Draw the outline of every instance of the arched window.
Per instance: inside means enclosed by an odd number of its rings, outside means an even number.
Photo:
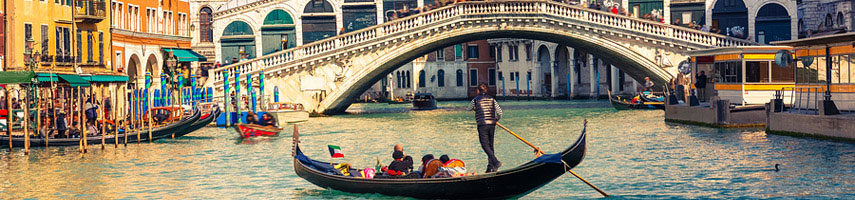
[[[463,86],[464,82],[463,81],[464,78],[463,71],[460,69],[459,68],[456,72],[456,85],[459,87]]]
[[[444,70],[440,69],[437,72],[437,86],[440,87],[444,87],[445,83],[444,78]]]
[[[833,19],[831,15],[832,14],[827,14],[825,20],[825,26],[828,27],[832,27],[834,23],[833,24]]]
[[[212,26],[211,26],[213,22],[212,14],[212,10],[208,7],[203,7],[200,11],[199,17],[200,23],[199,28],[200,34],[199,32],[200,42],[213,42],[213,33]]]
[[[406,71],[406,88],[411,88],[411,76],[410,71]]]
[[[424,70],[420,70],[419,75],[419,82],[418,86],[421,88],[422,88],[426,87],[426,79],[425,75],[426,77]]]
[[[395,72],[395,79],[398,83],[398,85],[395,85],[399,88],[401,88],[401,73],[402,72],[399,71]]]
[[[842,13],[843,12],[838,12],[837,16],[838,24],[840,27],[844,27],[845,26],[844,24],[845,22],[844,17]]]

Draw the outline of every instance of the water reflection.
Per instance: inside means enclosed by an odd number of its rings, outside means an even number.
[[[506,109],[502,123],[545,151],[555,152],[565,148],[578,136],[584,118],[589,120],[589,149],[584,161],[574,171],[615,197],[632,199],[743,198],[855,198],[855,145],[851,144],[764,134],[760,129],[720,129],[664,123],[661,111],[613,111],[605,101],[536,102],[500,102]],[[116,148],[110,145],[104,151],[94,144],[87,155],[78,153],[77,147],[35,148],[28,157],[18,150],[10,154],[5,150],[0,151],[0,199],[38,198],[129,199],[376,199],[400,199],[373,194],[363,195],[321,189],[294,175],[291,156],[291,128],[286,128],[278,138],[259,138],[255,140],[237,140],[232,129],[206,128],[184,137]],[[303,150],[311,157],[323,160],[329,159],[326,144],[340,145],[346,157],[335,161],[349,162],[359,166],[373,166],[378,158],[385,163],[391,161],[392,145],[402,143],[407,153],[416,157],[429,153],[436,155],[444,154],[464,160],[471,171],[484,172],[486,159],[479,146],[472,113],[465,111],[430,111],[347,115],[312,119],[299,125]],[[598,194],[568,174],[522,198],[527,199],[562,199],[599,198]],[[497,155],[506,170],[535,158],[529,147],[497,129],[496,143]],[[393,108],[399,105],[360,104],[353,107],[367,110]],[[441,106],[451,107],[464,105],[468,102],[440,102]],[[781,164],[781,172],[771,171],[776,163]]]

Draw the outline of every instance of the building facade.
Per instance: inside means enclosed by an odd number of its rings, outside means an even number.
[[[612,65],[608,64],[608,59],[595,57],[580,50],[565,46],[543,41],[523,39],[511,39],[503,38],[488,40],[491,47],[496,54],[495,58],[499,76],[497,96],[518,97],[565,98],[588,98],[606,95],[608,90],[615,94],[636,94],[636,81],[621,70]]]
[[[845,32],[852,32],[855,27],[855,2],[848,0],[833,0],[829,1],[825,0],[798,0],[798,38],[802,38],[819,36]]]
[[[190,25],[189,18],[190,10],[188,1],[176,0],[150,1],[146,0],[115,0],[110,3],[113,15],[113,54],[117,66],[125,71],[130,78],[129,83],[136,88],[144,88],[145,75],[150,74],[152,78],[152,87],[160,89],[161,79],[164,75],[175,78],[178,74],[189,76],[188,72],[194,73],[190,70],[182,70],[183,67],[192,68],[192,58],[178,56],[179,52],[186,52],[190,47]],[[170,53],[177,57],[170,58]],[[178,61],[174,63],[167,62],[173,60]]]

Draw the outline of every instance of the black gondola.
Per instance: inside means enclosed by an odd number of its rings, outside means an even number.
[[[412,102],[413,106],[412,110],[432,110],[437,108],[437,102],[434,96],[430,93],[416,93]]]
[[[183,119],[182,120],[168,125],[155,128],[152,128],[152,140],[154,140],[168,137],[174,132],[183,127],[189,126],[191,122],[196,121],[200,115],[198,111],[195,114]],[[51,138],[47,141],[43,138],[33,137],[35,138],[30,138],[31,147],[45,146],[46,141],[49,146],[77,146],[82,138]],[[147,128],[144,130],[139,132],[133,131],[128,134],[127,138],[129,143],[137,141],[137,133],[139,133],[140,139],[142,141],[147,141],[149,136]],[[107,135],[104,139],[107,144],[115,143],[115,139],[118,138],[119,142],[123,144],[126,132],[122,131],[115,137],[112,135]],[[13,147],[24,147],[25,139],[23,136],[13,136],[12,141]],[[85,138],[88,144],[100,144],[103,136],[93,136]],[[0,135],[0,144],[8,144],[9,140],[7,135]]]
[[[191,125],[179,131],[174,134],[174,137],[180,137],[186,135],[203,127],[209,124],[215,119],[217,118],[220,113],[219,108],[214,108],[214,110],[209,114],[205,116],[201,116],[198,120],[194,121]]]
[[[562,175],[568,170],[580,164],[584,157],[586,149],[586,135],[584,127],[582,133],[574,144],[559,154],[545,155],[540,157],[555,156],[567,165],[560,163],[539,162],[531,161],[514,168],[493,173],[480,174],[468,176],[445,178],[411,179],[385,179],[379,178],[369,179],[332,174],[323,172],[310,166],[330,166],[329,163],[310,159],[303,154],[298,144],[298,140],[295,132],[294,168],[297,175],[314,184],[323,188],[355,193],[376,193],[385,195],[432,199],[490,199],[518,197],[529,193],[541,187]]]
[[[201,116],[201,112],[197,110],[190,116],[182,119],[178,122],[172,124],[179,124],[176,126],[166,126],[160,127],[161,129],[153,129],[151,134],[152,140],[167,138],[171,137],[173,133],[178,133],[182,130],[190,126],[192,123],[197,121]],[[140,138],[143,142],[148,140],[148,135],[147,131],[143,131]],[[128,142],[135,142],[136,138],[130,138],[129,136]]]
[[[660,109],[664,110],[664,103],[657,101],[649,101],[645,100],[644,95],[639,95],[640,99],[639,99],[638,103],[634,103],[626,99],[619,96],[614,96],[607,90],[609,97],[610,104],[617,110],[636,109]]]

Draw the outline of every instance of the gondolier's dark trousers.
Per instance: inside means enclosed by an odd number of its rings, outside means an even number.
[[[494,142],[495,124],[478,124],[477,128],[479,135],[479,139],[482,147],[484,151],[488,157],[488,162],[487,171],[492,172],[496,171],[498,167],[496,166],[499,162],[494,153]]]

